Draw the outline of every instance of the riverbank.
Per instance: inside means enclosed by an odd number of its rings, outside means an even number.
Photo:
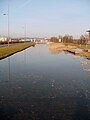
[[[14,54],[23,50],[27,48],[35,45],[34,43],[20,43],[22,44],[13,45],[15,46],[11,46],[7,47],[9,46],[5,47],[0,48],[0,60]]]
[[[59,51],[57,52],[62,51],[66,51],[77,55],[87,57],[85,58],[90,59],[90,45],[82,45],[74,44],[70,43],[72,44],[57,43],[53,43],[49,45],[49,49],[52,51]]]

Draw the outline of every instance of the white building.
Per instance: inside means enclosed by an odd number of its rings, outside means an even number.
[[[5,37],[0,37],[0,41],[3,41],[1,42],[7,41],[7,38]]]
[[[62,42],[61,38],[60,40],[59,38],[59,42]]]

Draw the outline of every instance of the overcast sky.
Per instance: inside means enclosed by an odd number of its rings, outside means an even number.
[[[69,34],[74,36],[75,37],[79,37],[81,34],[85,34],[86,30],[90,29],[90,0],[4,0],[0,0],[0,35],[7,35],[7,30],[8,26],[7,23],[8,19],[8,15],[2,15],[4,14],[8,14],[8,1],[9,1],[10,15],[10,36],[15,37],[21,37],[25,35],[25,24],[26,26],[26,33],[28,37],[48,37],[62,35]]]

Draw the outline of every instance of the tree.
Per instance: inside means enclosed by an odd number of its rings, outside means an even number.
[[[56,37],[51,37],[50,40],[52,42],[59,42],[59,39]]]
[[[64,43],[72,43],[73,41],[73,36],[67,35],[66,35],[62,38]]]
[[[83,35],[81,35],[80,38],[80,44],[85,44],[86,42],[86,37]]]

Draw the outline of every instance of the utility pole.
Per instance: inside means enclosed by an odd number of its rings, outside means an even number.
[[[25,43],[26,41],[26,23],[25,25]]]
[[[8,1],[8,47],[9,45],[10,34],[10,31],[9,26],[10,28],[9,21],[9,0]]]
[[[5,14],[5,13],[2,15],[7,15],[8,19],[8,26],[7,30],[8,32],[7,34],[8,38],[7,36],[8,43],[8,48],[9,46],[10,33],[10,27],[9,14],[9,0],[8,1],[8,13]]]

